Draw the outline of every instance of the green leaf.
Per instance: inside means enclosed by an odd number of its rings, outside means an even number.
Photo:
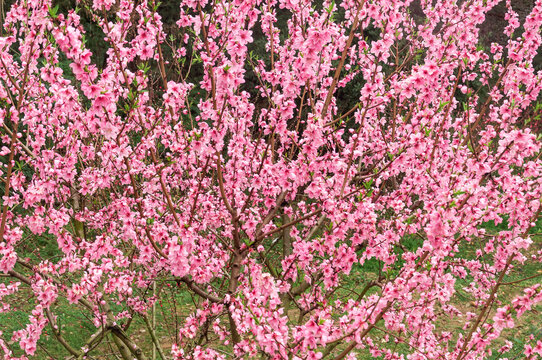
[[[452,196],[456,197],[454,196],[459,196],[464,194],[467,192],[463,190],[456,190],[455,192],[454,190],[454,195]]]
[[[328,9],[326,9],[327,12],[331,14],[334,8],[335,4],[335,0],[332,0],[332,1]]]
[[[150,69],[150,68],[149,64],[145,62],[146,63],[141,63],[137,65],[138,69],[144,73],[147,73]]]
[[[437,111],[438,112],[442,111],[442,109],[450,103],[450,101],[446,101],[446,102],[441,103],[440,102],[439,107]]]
[[[56,18],[57,12],[58,14],[59,5],[54,6],[56,7],[50,8],[49,9],[49,13],[52,17]]]

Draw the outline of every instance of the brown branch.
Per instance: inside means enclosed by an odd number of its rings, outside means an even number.
[[[8,166],[6,178],[5,183],[4,195],[6,198],[9,197],[10,184],[10,179],[12,174],[13,164],[15,152],[15,145],[18,126],[19,122],[14,124],[14,129],[11,135],[10,146],[10,153],[8,161]],[[30,63],[30,57],[33,53],[35,43],[35,39],[31,43],[30,51],[25,68],[23,76],[22,87],[18,87],[19,93],[19,97],[17,102],[16,109],[18,113],[21,108],[25,91],[23,91],[24,87],[28,80],[29,71]],[[2,210],[2,214],[0,228],[0,241],[4,241],[4,236],[7,217],[8,204],[4,204]],[[6,72],[9,77],[9,72],[6,68]]]
[[[322,110],[322,119],[326,116],[333,94],[335,88],[338,82],[340,74],[342,70],[349,50],[354,38],[355,30],[358,25],[360,11],[364,4],[366,0],[362,0],[359,5],[357,9],[356,13],[347,41],[343,50],[339,64],[335,72],[333,80],[331,85],[328,91]]]
[[[142,316],[149,332],[151,336],[151,338],[162,360],[167,360],[166,356],[165,356],[162,348],[156,336],[156,334],[146,314],[143,314]],[[153,356],[155,355],[154,353]]]
[[[66,340],[62,335],[60,330],[56,323],[52,314],[49,308],[45,308],[45,312],[52,330],[53,334],[57,340],[68,352],[74,356],[79,357],[81,354],[81,352],[72,347]]]
[[[389,302],[386,306],[377,316],[374,322],[367,327],[360,335],[359,339],[362,340],[376,325],[383,317],[383,316],[391,307],[393,302]],[[345,358],[358,344],[357,340],[353,340],[336,358],[335,356],[334,360],[341,360]]]
[[[128,336],[118,325],[113,325],[115,326],[110,326],[110,329],[114,336],[115,336],[121,340],[124,344],[136,358],[138,360],[147,360],[147,358],[143,352]]]
[[[190,279],[186,276],[182,277],[175,280],[181,281],[187,285],[187,287],[203,298],[215,303],[221,303],[224,301],[223,300],[216,296],[209,294],[195,284],[193,280]]]

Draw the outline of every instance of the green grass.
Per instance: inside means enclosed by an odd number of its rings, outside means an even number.
[[[176,325],[182,326],[182,322],[177,324],[168,315],[175,311],[180,322],[195,309],[190,294],[182,284],[180,288],[172,281],[169,286],[164,287],[166,296],[157,305],[157,334],[167,353],[174,340]],[[534,335],[535,341],[542,338],[542,330],[536,325],[542,323],[542,306],[536,306],[533,310],[526,313],[517,322],[517,328],[503,332],[502,338],[492,345],[493,353],[489,360],[496,360],[503,356],[519,359],[530,333]],[[66,300],[59,299],[52,309],[57,316],[64,337],[75,348],[80,348],[95,330],[88,311],[72,304],[68,304]],[[16,356],[23,355],[18,344],[10,341],[12,332],[26,327],[29,312],[34,308],[35,302],[28,288],[10,297],[8,301],[12,304],[14,311],[7,313],[0,313],[0,330],[4,332],[3,336]],[[355,263],[349,276],[344,277],[344,286],[335,293],[334,298],[349,297],[356,297],[352,290],[359,292],[369,281],[377,279],[383,265],[376,259],[369,259],[362,265]],[[23,248],[27,257],[34,261],[45,258],[57,258],[60,254],[54,237],[45,236],[26,241]],[[38,343],[38,349],[33,359],[63,359],[70,354],[59,344],[51,332],[51,328],[48,324]],[[474,298],[462,289],[469,284],[472,278],[469,277],[456,281],[456,292],[451,303],[464,311],[478,312],[477,308],[472,305]],[[401,242],[402,248],[395,248],[398,260],[391,266],[386,275],[392,277],[400,270],[404,262],[400,255],[405,251],[414,251],[424,243],[420,236],[407,236]],[[152,344],[141,317],[135,316],[128,333],[147,354],[151,351]],[[540,265],[528,261],[524,264],[517,264],[504,281],[509,282],[519,280],[542,272]],[[540,282],[540,277],[524,281],[516,286],[500,287],[499,299],[509,301],[520,293],[523,288]],[[90,354],[97,359],[115,359],[111,352],[112,341],[108,339]],[[475,258],[475,252],[479,245],[476,240],[469,243],[463,242],[457,256],[467,259]],[[465,331],[460,328],[462,321],[443,319],[436,324],[444,330],[459,333]],[[531,230],[534,243],[531,248],[537,250],[542,247],[542,219]],[[491,234],[508,230],[508,222],[505,218],[502,224],[496,225],[491,222],[482,225]],[[397,352],[407,354],[410,350],[407,344],[394,344],[392,340],[388,345]],[[513,347],[511,351],[503,355],[496,353],[506,340],[512,341]],[[360,360],[374,358],[366,349],[358,350]],[[374,339],[379,339],[384,335],[380,330],[374,330],[373,335]],[[347,344],[340,344],[334,352],[340,351]],[[373,287],[367,294],[378,292],[378,287]],[[119,306],[112,306],[115,312],[121,310]],[[0,278],[0,281],[7,282],[8,278]]]

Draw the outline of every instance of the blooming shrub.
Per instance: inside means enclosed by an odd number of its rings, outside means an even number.
[[[409,12],[410,0],[357,0],[313,2],[302,0],[181,0],[175,35],[164,30],[157,2],[97,0],[80,4],[106,36],[107,52],[104,67],[93,62],[78,10],[62,13],[47,0],[20,0],[8,10],[0,43],[0,87],[3,170],[3,191],[0,232],[0,272],[13,281],[0,284],[1,312],[14,312],[14,300],[30,293],[28,323],[13,333],[0,332],[0,350],[4,359],[25,359],[36,354],[38,341],[47,328],[72,357],[100,355],[102,343],[112,338],[118,357],[148,359],[151,351],[136,339],[135,327],[141,327],[163,358],[194,359],[248,358],[263,355],[273,359],[351,359],[368,354],[385,359],[485,359],[499,352],[505,332],[542,300],[541,285],[509,278],[513,270],[524,263],[540,264],[542,254],[530,234],[541,211],[542,188],[540,143],[524,115],[538,107],[542,76],[532,65],[541,42],[542,1],[538,0],[522,24],[508,1],[507,46],[479,47],[479,26],[497,0],[421,1],[424,19],[414,19]],[[57,318],[67,307],[81,310],[96,329],[79,347],[69,342]],[[173,324],[173,342],[159,336],[150,321],[152,309],[164,299],[190,293],[189,311],[166,310],[161,320]],[[523,357],[533,359],[542,354],[540,340],[526,337]],[[474,308],[459,306],[458,291],[473,299]],[[265,50],[254,47],[263,37]],[[258,85],[246,86],[250,77]],[[511,350],[508,342],[500,352]]]

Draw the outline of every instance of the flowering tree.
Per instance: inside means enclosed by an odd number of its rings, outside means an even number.
[[[537,112],[542,76],[532,65],[541,42],[542,0],[538,0],[522,25],[508,0],[508,44],[480,48],[478,27],[497,0],[421,1],[424,18],[414,18],[409,14],[410,0],[352,0],[316,3],[304,0],[181,0],[174,37],[164,29],[157,2],[145,0],[97,0],[79,3],[104,33],[107,52],[104,66],[94,63],[77,10],[62,13],[48,0],[21,0],[9,9],[0,41],[0,90],[4,189],[0,225],[0,307],[3,313],[13,312],[15,300],[26,296],[27,321],[15,332],[0,331],[0,354],[6,359],[26,359],[37,354],[38,339],[48,330],[72,358],[101,355],[107,342],[121,359],[149,359],[151,350],[135,337],[143,332],[163,359],[204,359],[266,357],[277,359],[359,358],[363,354],[389,359],[482,359],[510,349],[502,344],[503,333],[542,300],[542,286],[509,278],[512,270],[523,263],[539,264],[542,260],[529,234],[542,209],[542,162],[539,142],[529,127],[537,121],[526,116]],[[71,343],[58,319],[69,307],[84,313],[94,330],[79,347]],[[174,305],[180,295],[190,295],[181,312],[172,306],[159,317],[173,326],[173,339],[162,336],[151,321],[154,307],[169,296]],[[532,359],[542,356],[542,343],[526,338],[522,356]],[[472,308],[460,307],[455,299],[458,290],[475,300]],[[487,231],[487,223],[504,223],[500,231]],[[255,42],[265,38],[265,49],[257,50]],[[48,246],[29,248],[40,239]]]

